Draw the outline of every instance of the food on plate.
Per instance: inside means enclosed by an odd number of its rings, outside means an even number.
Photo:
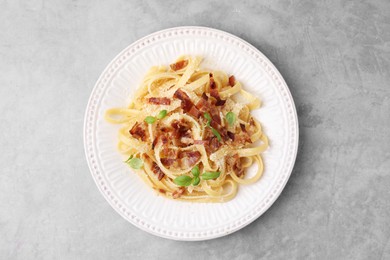
[[[236,196],[239,184],[251,184],[260,179],[264,169],[261,153],[268,148],[268,138],[262,131],[260,123],[251,114],[251,110],[260,108],[260,100],[245,90],[235,76],[223,72],[204,69],[200,67],[201,57],[183,56],[169,66],[153,66],[146,75],[131,102],[127,108],[113,108],[106,111],[105,119],[111,123],[120,124],[118,149],[126,158],[125,162],[151,187],[160,194],[171,199],[202,202],[227,202]],[[257,168],[252,176],[247,176],[247,169],[253,165]]]

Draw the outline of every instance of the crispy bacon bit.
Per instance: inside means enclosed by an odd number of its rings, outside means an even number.
[[[157,136],[154,140],[152,144],[152,149],[154,149],[158,142],[159,137]]]
[[[189,123],[183,120],[174,120],[171,124],[171,125],[174,129],[174,138],[177,140],[179,140],[183,138],[184,137],[192,138],[190,127]]]
[[[215,106],[223,106],[226,102],[226,100],[218,99],[217,100],[215,104]]]
[[[181,165],[185,168],[191,167],[197,163],[201,156],[200,152],[198,151],[182,151],[180,152],[179,153],[179,157],[181,160]]]
[[[238,154],[234,154],[234,155],[228,158],[227,161],[227,162],[238,177],[242,176],[244,173],[244,169],[241,164],[241,160]]]
[[[209,143],[209,141],[205,140],[194,140],[194,144],[199,145],[205,145]]]
[[[192,107],[194,105],[189,97],[185,92],[180,89],[178,89],[174,94],[174,98],[180,99],[181,101],[181,106],[184,111],[184,112],[188,112]]]
[[[197,106],[192,106],[190,110],[189,109],[188,114],[196,118],[199,118],[201,115],[200,111],[195,107]]]
[[[208,99],[208,97],[205,92],[203,92],[202,96],[202,100],[203,98],[206,102]]]
[[[222,121],[221,123],[221,118],[219,114],[213,114],[212,116],[212,120],[216,122],[217,124],[221,125]]]
[[[169,98],[165,97],[152,97],[148,99],[148,102],[152,104],[159,105],[169,105],[171,104],[171,100]]]
[[[212,120],[211,122],[211,126],[217,130],[220,130],[220,127],[222,123],[221,118],[219,114],[212,114],[211,116]]]
[[[244,132],[246,132],[246,130],[245,125],[240,123],[241,130]]]
[[[154,149],[156,145],[157,145],[160,140],[163,145],[167,144],[169,140],[167,136],[163,134],[161,135],[157,135],[152,144],[152,149]]]
[[[132,128],[129,132],[134,138],[139,139],[140,139],[145,142],[147,138],[146,133],[146,124],[145,122],[139,123],[137,122]]]
[[[166,147],[162,149],[161,154],[162,157],[172,159],[177,159],[178,157],[178,150],[174,149],[171,149],[167,147]]]
[[[160,188],[158,191],[161,193],[165,194],[166,192],[166,190]]]
[[[169,167],[169,166],[173,165],[176,159],[168,158],[161,158],[161,163],[165,166]]]
[[[229,140],[228,133],[227,135],[227,130],[224,128],[220,128],[219,130],[220,136],[221,134],[222,139],[226,141]]]
[[[210,84],[209,82],[210,89],[216,89],[216,85],[213,77],[211,73],[210,74],[210,81],[209,79]]]
[[[233,87],[235,84],[235,79],[234,75],[231,75],[229,78],[229,85]]]
[[[233,142],[235,138],[235,134],[229,131],[227,131],[227,135]]]
[[[217,101],[221,99],[220,98],[218,90],[215,88],[216,89],[211,89],[210,87],[210,95],[216,99]]]
[[[160,138],[161,141],[163,145],[167,144],[169,140],[167,136],[166,135],[162,135]]]
[[[210,74],[210,81],[209,85],[210,89],[210,96],[214,97],[217,101],[217,103],[220,99],[221,101],[218,90],[213,77],[212,78],[212,74]]]
[[[160,131],[166,133],[164,132],[169,132],[169,129],[166,127],[162,127],[159,129]]]
[[[173,199],[175,199],[180,198],[183,193],[185,192],[185,188],[183,187],[178,188],[180,189],[175,190],[172,194]]]
[[[188,64],[188,60],[181,60],[175,63],[170,65],[171,69],[175,71],[179,70],[187,66]]]
[[[200,99],[196,105],[196,107],[197,107],[199,111],[203,113],[210,110],[210,104],[207,100],[202,98],[203,99]]]
[[[165,175],[158,165],[156,164],[158,163],[154,162],[153,161],[152,170],[157,176],[158,174],[158,180],[161,180]]]
[[[210,141],[210,153],[212,153],[218,150],[221,145],[221,143],[219,142],[217,137],[212,137]]]

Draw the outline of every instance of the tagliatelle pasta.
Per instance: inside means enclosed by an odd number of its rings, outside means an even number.
[[[252,117],[250,111],[259,108],[261,102],[251,94],[243,90],[239,81],[223,72],[200,69],[201,57],[183,56],[168,67],[162,66],[152,67],[144,78],[133,99],[127,108],[113,108],[106,111],[105,117],[108,122],[124,126],[119,130],[118,150],[128,157],[126,161],[146,183],[160,194],[169,198],[189,201],[206,202],[223,202],[231,200],[236,196],[239,184],[247,185],[255,182],[261,178],[264,168],[261,153],[268,148],[268,138],[262,131],[260,123]],[[250,179],[246,175],[246,170],[254,164],[258,165],[256,172]]]

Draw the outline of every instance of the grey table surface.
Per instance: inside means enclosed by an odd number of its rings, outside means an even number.
[[[23,1],[0,0],[0,171],[0,259],[201,259],[390,259],[390,7],[390,1],[299,1],[293,0],[261,1]],[[90,175],[84,156],[82,131],[84,113],[89,95],[99,75],[112,58],[133,41],[158,30],[181,25],[200,25],[224,30],[245,39],[269,57],[285,78],[296,103],[300,125],[300,144],[295,168],[283,193],[271,208],[253,223],[238,232],[222,238],[200,242],[178,242],[156,237],[138,229],[120,217],[101,196]]]

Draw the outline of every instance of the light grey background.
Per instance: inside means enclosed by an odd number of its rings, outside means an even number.
[[[189,258],[240,259],[390,259],[390,9],[390,1],[299,1],[295,0],[263,1],[86,1],[0,0],[0,227],[0,259],[184,259]],[[89,95],[99,75],[114,56],[135,40],[157,30],[181,25],[202,25],[224,30],[243,38],[261,50],[279,69],[289,86],[297,106],[300,124],[300,142],[298,158],[290,180],[279,199],[262,217],[242,230],[226,237],[204,242],[176,242],[149,235],[123,220],[101,196],[90,175],[84,156],[82,133],[84,112]]]

